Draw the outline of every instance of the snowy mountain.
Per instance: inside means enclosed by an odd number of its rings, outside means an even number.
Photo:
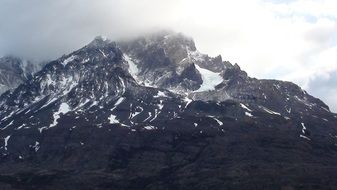
[[[37,64],[29,61],[23,60],[17,57],[11,56],[6,56],[1,58],[0,59],[0,94],[4,93],[5,91],[14,89],[17,87],[29,78],[35,73],[41,69],[43,65],[43,63]]]
[[[47,64],[33,76],[26,80],[14,90],[2,94],[0,98],[0,142],[0,187],[6,188],[57,189],[205,189],[269,189],[276,188],[311,189],[327,189],[336,185],[337,127],[337,115],[330,112],[327,105],[307,93],[293,83],[273,80],[260,80],[250,77],[235,64],[222,60],[221,56],[213,58],[199,52],[196,48],[193,40],[179,33],[164,31],[126,41],[113,42],[99,36],[86,46]]]

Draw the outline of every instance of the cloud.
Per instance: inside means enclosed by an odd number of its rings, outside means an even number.
[[[161,28],[168,28],[184,33],[193,37],[199,50],[213,56],[221,54],[224,59],[238,64],[252,76],[260,78],[273,78],[293,81],[300,85],[311,93],[323,99],[331,106],[337,102],[332,97],[333,90],[319,90],[317,83],[328,85],[331,77],[336,70],[337,30],[337,1],[333,0],[210,0],[172,0],[168,1],[162,0],[60,0],[56,1],[48,0],[32,0],[28,1],[10,0],[1,0],[0,5],[0,55],[11,53],[32,59],[53,59],[81,47],[98,35],[104,35],[114,39],[131,36]],[[319,80],[323,77],[330,78],[324,81]],[[337,89],[336,85],[330,89]]]
[[[337,95],[336,97],[337,91],[336,85],[337,83],[337,71],[334,71],[325,76],[321,76],[311,79],[309,83],[308,84],[308,90],[310,90],[314,96],[321,97],[325,102],[329,102],[330,109],[335,110],[337,110]]]
[[[15,0],[2,0],[0,3],[0,43],[0,54],[12,53],[27,57],[38,59],[42,58],[47,59],[54,58],[84,45],[98,35],[105,35],[114,39],[147,30],[155,26],[164,27],[160,23],[166,23],[169,16],[171,4],[156,1],[140,0],[135,1],[127,0],[100,0],[96,1],[86,0],[57,0],[59,1],[46,0],[42,1],[38,0],[23,1]],[[162,14],[164,16],[155,16]]]

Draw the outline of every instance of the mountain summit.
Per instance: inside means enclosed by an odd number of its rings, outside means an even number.
[[[47,64],[39,71],[16,88],[1,95],[0,100],[0,138],[3,139],[0,150],[0,187],[11,189],[139,189],[275,189],[327,189],[336,186],[337,142],[337,115],[330,112],[328,106],[318,99],[313,97],[293,83],[273,80],[259,80],[248,76],[237,64],[233,65],[227,61],[223,61],[221,56],[211,57],[198,51],[193,40],[183,34],[165,31],[135,38],[131,40],[114,42],[99,36],[86,46]]]

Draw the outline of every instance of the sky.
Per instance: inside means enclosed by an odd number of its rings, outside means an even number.
[[[134,36],[147,32],[163,29],[170,29],[187,35],[194,38],[197,47],[201,52],[214,56],[221,54],[223,59],[237,64],[252,77],[285,80],[294,82],[313,95],[321,99],[328,104],[332,111],[337,112],[337,0],[331,0],[94,0],[31,0],[27,1],[17,0],[0,0],[0,56],[11,54],[17,55],[27,59],[41,60],[54,59],[77,49],[91,41],[95,36],[102,35],[115,39]]]

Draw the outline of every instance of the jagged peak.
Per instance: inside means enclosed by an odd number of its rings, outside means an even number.
[[[106,45],[112,43],[112,41],[106,37],[104,36],[98,35],[100,36],[96,36],[93,41],[92,41],[86,46],[93,47],[98,47]]]
[[[10,60],[21,61],[22,59],[20,57],[12,55],[5,55],[1,57],[0,58],[1,61]]]
[[[180,32],[176,32],[168,30],[162,30],[164,31],[159,31],[146,36],[147,40],[149,40],[154,43],[158,43],[164,45],[169,45],[173,44],[178,45],[178,44],[182,47],[186,47],[190,49],[188,50],[195,51],[197,50],[193,38],[190,37]]]
[[[159,47],[166,49],[175,46],[175,49],[185,49],[187,48],[192,51],[196,51],[197,50],[193,38],[189,37],[186,35],[182,33],[175,32],[171,30],[161,30],[159,31],[150,33],[143,35],[137,36],[137,37],[125,40],[118,42],[124,46],[127,45],[132,45],[136,44],[140,45],[144,47],[154,46]]]

